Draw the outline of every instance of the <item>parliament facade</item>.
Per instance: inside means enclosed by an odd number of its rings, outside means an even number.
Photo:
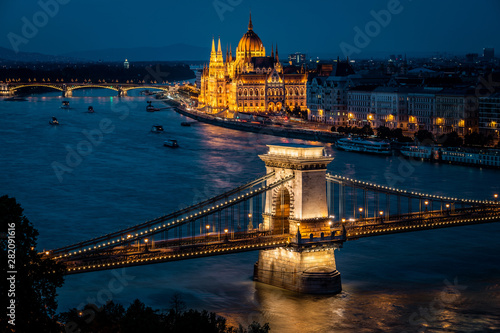
[[[279,60],[277,45],[275,53],[273,48],[270,56],[266,56],[266,51],[260,38],[253,30],[251,15],[248,30],[240,40],[234,57],[231,48],[227,49],[224,58],[219,37],[217,51],[213,39],[209,66],[204,67],[201,79],[200,93],[198,103],[199,108],[212,113],[216,113],[227,110],[241,112],[260,113],[280,111],[287,108],[292,109],[299,108],[303,110],[307,110],[306,96],[307,75],[305,69],[293,66],[283,67]]]

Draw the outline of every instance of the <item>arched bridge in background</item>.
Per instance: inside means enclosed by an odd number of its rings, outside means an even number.
[[[255,266],[254,278],[259,281],[292,290],[308,293],[335,293],[341,290],[340,275],[336,269],[333,252],[347,241],[382,235],[496,222],[500,220],[500,204],[495,200],[479,200],[416,192],[326,173],[326,166],[333,158],[324,155],[324,147],[289,145],[269,145],[269,153],[259,156],[266,164],[266,174],[241,186],[191,206],[127,228],[46,252],[44,256],[65,264],[68,274],[73,274],[204,257],[249,251],[260,250],[259,260]]]
[[[0,95],[9,96],[14,95],[18,90],[29,87],[42,87],[61,91],[64,97],[71,97],[73,92],[74,91],[80,89],[106,89],[116,91],[118,96],[126,96],[128,91],[136,89],[149,89],[170,92],[174,87],[166,85],[150,85],[152,84],[145,85],[131,84],[101,83],[97,84],[91,83],[86,84],[80,83],[38,83],[34,82],[30,83],[0,84]]]

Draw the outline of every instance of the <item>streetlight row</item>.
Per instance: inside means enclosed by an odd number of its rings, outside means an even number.
[[[219,210],[237,201],[239,201],[250,196],[255,192],[259,192],[273,187],[280,183],[287,181],[293,178],[295,176],[291,175],[290,176],[276,181],[264,187],[260,187],[256,189],[232,199],[198,212],[169,223],[161,225],[151,229],[135,233],[135,235],[129,233],[126,238],[121,237],[117,239],[112,241],[104,242],[101,244],[86,248],[85,249],[67,253],[54,258],[54,259],[81,254],[83,252],[95,250],[112,245],[115,245],[139,238],[149,232],[154,232],[164,228],[167,228],[177,223],[182,223],[197,217],[197,216],[208,213],[214,210]],[[47,256],[50,252],[48,250]]]
[[[384,186],[373,183],[371,183],[337,175],[327,174],[327,178],[333,178],[345,180],[359,184],[369,186],[375,188],[385,189],[390,191],[404,193],[413,195],[421,197],[433,198],[443,200],[455,201],[459,201],[471,203],[494,203],[490,200],[481,200],[465,199],[448,197],[423,193],[404,190],[391,187]],[[498,194],[494,194],[493,196],[496,202],[498,198]]]
[[[171,259],[183,257],[189,257],[207,254],[218,252],[226,252],[246,249],[258,247],[277,246],[287,243],[283,239],[282,241],[278,241],[261,244],[256,244],[226,248],[188,253],[181,254],[167,255],[159,257],[139,259],[128,261],[124,260],[124,261],[112,263],[92,265],[85,266],[74,268],[68,268],[68,272],[72,272],[97,268],[106,267],[136,263],[139,263],[147,261],[153,261]]]

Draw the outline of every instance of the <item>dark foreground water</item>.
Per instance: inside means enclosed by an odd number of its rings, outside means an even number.
[[[255,178],[266,171],[257,155],[266,152],[266,144],[290,142],[301,143],[305,142],[229,130],[198,123],[190,127],[181,127],[179,123],[187,119],[171,111],[145,113],[146,98],[91,97],[107,95],[102,91],[88,91],[69,99],[72,110],[59,109],[62,99],[53,93],[29,98],[29,102],[0,102],[0,193],[16,197],[25,209],[25,213],[40,232],[39,249],[59,247],[153,218]],[[64,287],[59,290],[59,310],[64,311],[91,301],[99,305],[109,299],[127,305],[136,298],[155,308],[169,308],[172,293],[180,292],[189,307],[214,311],[228,318],[231,323],[269,322],[273,332],[491,332],[500,330],[500,223],[378,237],[346,243],[336,255],[337,266],[342,275],[344,291],[338,295],[325,297],[301,295],[253,282],[251,278],[258,253],[254,252],[80,275],[68,276]],[[335,159],[328,168],[333,172],[355,178],[423,192],[474,198],[489,198],[500,191],[500,171],[425,163],[412,165],[395,157],[388,158],[340,152],[326,146]],[[182,148],[174,150],[161,146],[166,138],[177,138]],[[166,134],[157,135],[149,132],[151,126],[158,123],[165,127]],[[51,116],[56,116],[62,125],[56,127],[48,125]],[[95,114],[84,113],[89,105],[94,105]]]

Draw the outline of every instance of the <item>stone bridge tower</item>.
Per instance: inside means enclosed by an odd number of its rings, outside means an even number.
[[[265,162],[267,173],[275,172],[274,176],[267,181],[270,183],[293,174],[294,178],[283,185],[273,190],[271,195],[267,195],[266,200],[262,230],[267,230],[276,235],[283,234],[291,236],[289,246],[270,250],[261,250],[254,271],[254,280],[286,289],[304,293],[317,294],[337,293],[341,291],[341,285],[340,274],[336,269],[334,249],[338,247],[338,241],[334,243],[328,211],[326,193],[326,167],[334,159],[324,155],[324,147],[288,144],[286,145],[268,145],[270,151],[266,154],[258,156]]]

